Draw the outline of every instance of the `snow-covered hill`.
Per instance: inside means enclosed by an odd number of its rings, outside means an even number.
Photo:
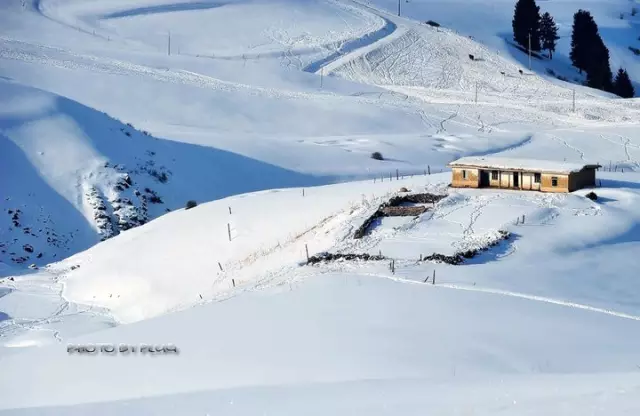
[[[438,414],[537,414],[565,409],[567,414],[620,414],[638,411],[640,288],[636,281],[640,188],[639,104],[557,79],[546,68],[572,80],[577,74],[568,66],[566,36],[553,62],[536,62],[529,72],[525,57],[506,45],[514,2],[505,0],[454,2],[401,1],[401,18],[395,1],[303,0],[160,1],[156,0],[7,0],[0,7],[0,371],[0,414],[424,414],[425,409]],[[585,198],[586,190],[564,196],[497,190],[451,190],[445,164],[462,155],[496,155],[601,164],[596,201]],[[556,17],[564,37],[576,7],[590,8],[612,53],[612,66],[624,65],[635,80],[640,78],[624,42],[634,28],[632,18],[617,15],[634,2],[583,2],[571,0],[540,3]],[[66,354],[67,343],[175,343],[181,354],[167,357],[84,357]],[[422,215],[379,219],[365,237],[356,240],[353,233],[385,200],[408,192],[444,195]],[[307,253],[384,255],[379,261],[341,261],[305,266]],[[423,260],[433,253],[445,255],[487,248],[460,266]],[[196,200],[199,206],[184,211],[187,200]],[[424,24],[425,19],[442,23],[439,29]],[[370,158],[376,150],[384,160]]]
[[[532,60],[532,69],[537,73],[552,79],[557,76],[565,78],[574,83],[580,83],[586,79],[571,64],[569,57],[573,16],[580,9],[587,10],[591,13],[599,27],[599,31],[610,52],[610,64],[614,74],[619,67],[626,68],[634,82],[636,94],[640,94],[640,62],[637,55],[629,48],[640,48],[638,24],[640,24],[640,4],[635,0],[562,0],[560,1],[537,1],[542,13],[548,12],[553,16],[559,28],[559,40],[553,60]],[[513,38],[511,24],[513,17],[515,2],[511,0],[412,0],[401,2],[401,15],[424,22],[430,20],[437,22],[444,28],[452,29],[461,34],[469,36],[485,45],[489,50],[498,52],[503,56],[528,68],[528,55],[511,46]],[[398,4],[397,0],[361,0],[364,4],[397,14]]]

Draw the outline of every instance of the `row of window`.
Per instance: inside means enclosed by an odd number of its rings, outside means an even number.
[[[499,171],[492,171],[491,174],[491,179],[495,181],[499,179]],[[540,183],[541,181],[541,174],[539,173],[534,173],[534,183]],[[557,187],[558,185],[558,177],[553,176],[555,177],[551,177],[551,181],[552,187]],[[466,170],[462,170],[462,175],[463,179],[467,179],[468,178]]]

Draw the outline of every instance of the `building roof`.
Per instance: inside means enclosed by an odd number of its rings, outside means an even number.
[[[448,164],[449,167],[468,167],[488,169],[517,171],[567,174],[581,171],[584,169],[597,169],[599,165],[593,164],[572,163],[548,160],[510,158],[487,156],[489,157],[463,157]]]

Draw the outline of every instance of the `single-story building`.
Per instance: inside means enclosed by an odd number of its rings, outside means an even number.
[[[452,179],[451,186],[461,188],[494,188],[532,190],[546,192],[569,192],[588,187],[595,187],[596,183],[595,171],[601,166],[597,164],[580,164],[543,160],[494,157],[464,157],[447,164],[452,170]]]

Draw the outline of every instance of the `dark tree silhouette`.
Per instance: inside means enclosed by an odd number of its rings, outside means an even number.
[[[552,16],[546,11],[542,16],[540,23],[540,36],[542,45],[542,49],[549,51],[549,58],[552,59],[558,39],[559,39],[558,32],[558,28]]]
[[[518,0],[515,6],[514,15],[512,22],[513,33],[515,42],[526,49],[529,47],[529,34],[531,34],[531,51],[541,51],[540,36],[540,17],[539,8],[536,4],[535,0]]]
[[[636,95],[630,78],[626,70],[620,67],[616,76],[614,83],[614,93],[623,98],[632,98]]]
[[[572,33],[570,57],[573,65],[580,70],[580,73],[588,68],[590,62],[591,50],[594,44],[597,43],[598,33],[598,28],[590,12],[581,9],[574,14],[574,19]]]
[[[586,70],[587,72],[587,84],[588,86],[610,92],[613,92],[612,72],[611,72],[609,60],[610,57],[608,49],[598,34],[594,40],[590,49],[590,53],[587,57],[588,62]]]

